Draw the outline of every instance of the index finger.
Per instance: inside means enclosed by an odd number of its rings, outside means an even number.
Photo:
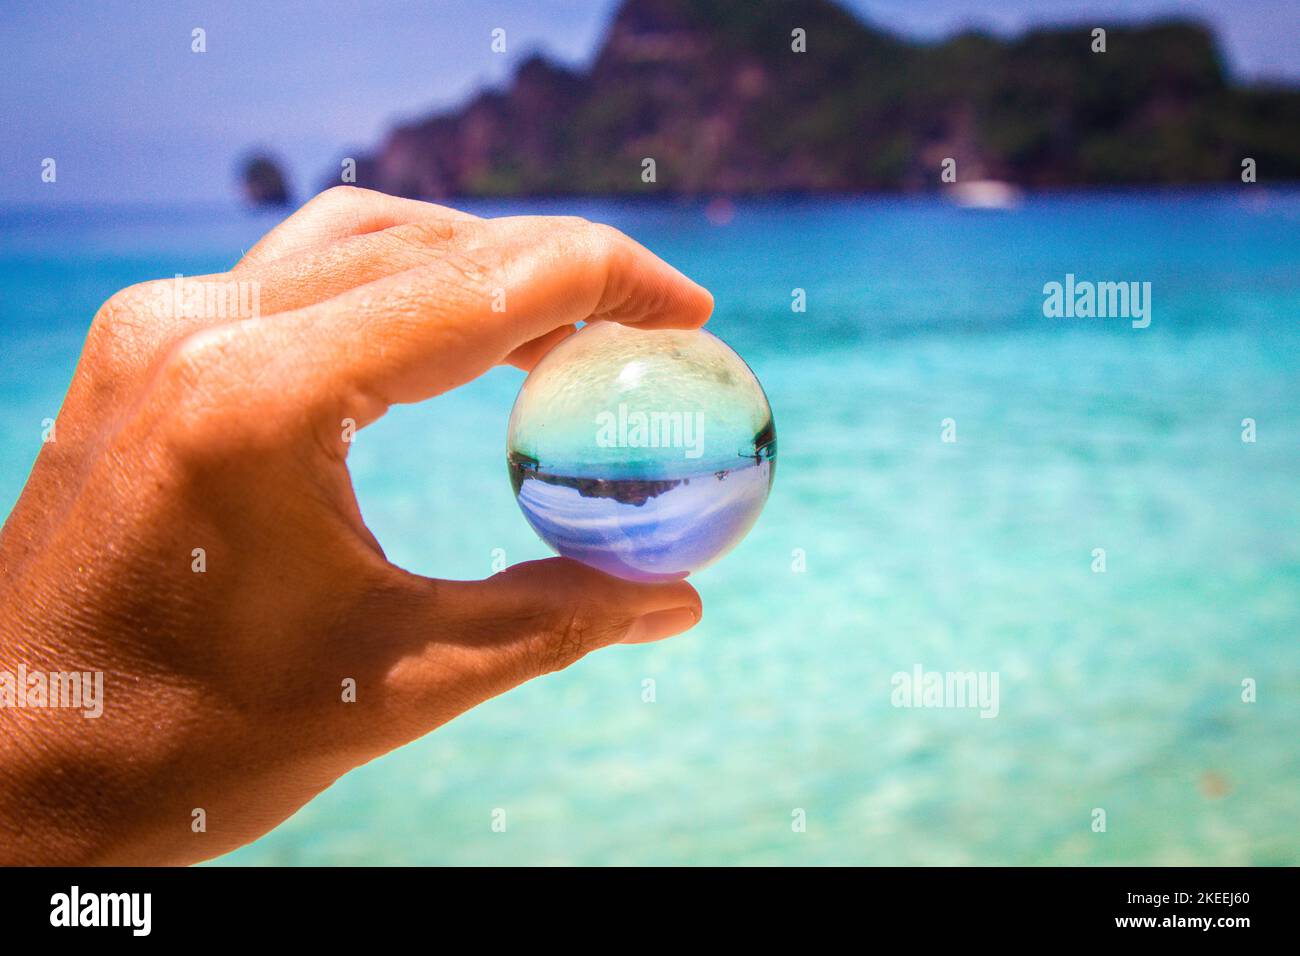
[[[335,186],[317,195],[260,239],[230,271],[235,271],[265,264],[288,255],[344,239],[427,219],[453,219],[478,220],[476,216],[433,203],[397,197],[357,187]]]
[[[617,230],[579,220],[538,218],[531,235],[520,240],[517,220],[512,226],[513,241],[453,255],[359,287],[323,303],[281,315],[257,328],[261,362],[279,371],[273,378],[333,423],[343,414],[365,425],[393,404],[421,401],[470,381],[495,366],[521,346],[580,321],[602,319],[648,328],[698,328],[709,319],[714,301],[708,291]]]

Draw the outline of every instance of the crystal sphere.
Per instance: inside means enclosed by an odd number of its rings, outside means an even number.
[[[714,562],[736,545],[753,526],[768,496],[774,474],[776,443],[772,412],[760,383],[744,361],[722,341],[705,331],[642,330],[602,320],[588,324],[544,356],[525,380],[511,412],[506,457],[514,492],[524,515],[539,536],[559,553],[631,581],[677,580]]]

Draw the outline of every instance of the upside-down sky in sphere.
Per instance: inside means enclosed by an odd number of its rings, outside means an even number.
[[[284,160],[298,196],[315,190],[342,157],[374,147],[393,123],[457,104],[484,85],[502,83],[521,59],[538,49],[564,63],[581,64],[594,52],[618,0],[480,0],[476,2],[325,2],[290,6],[249,0],[151,4],[146,17],[135,4],[115,0],[95,4],[50,0],[39,4],[8,4],[0,24],[0,56],[7,70],[0,88],[0,201],[134,202],[227,201],[233,196],[235,162],[252,147],[266,147]],[[970,26],[1010,34],[1039,23],[1118,22],[1172,14],[1207,20],[1220,39],[1229,66],[1239,77],[1300,77],[1293,46],[1300,29],[1300,1],[1256,0],[1244,5],[1209,0],[999,0],[845,0],[847,4],[878,27],[921,38],[939,38]],[[39,165],[44,157],[56,157],[60,174],[56,191],[42,187]],[[507,29],[508,53],[491,53],[489,35],[498,26]],[[207,53],[191,53],[190,33],[197,26],[207,32]]]

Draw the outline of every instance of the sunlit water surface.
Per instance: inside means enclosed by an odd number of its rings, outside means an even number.
[[[858,200],[740,205],[706,216],[702,205],[478,204],[476,212],[566,211],[614,223],[708,286],[718,301],[712,328],[746,358],[766,387],[780,428],[780,478],[756,527],[729,557],[695,577],[706,615],[691,635],[658,645],[616,647],[484,705],[417,743],[354,772],[268,836],[225,859],[241,863],[1109,863],[1300,864],[1295,808],[1300,769],[1300,196],[1252,186],[1223,194],[1085,195],[1033,198],[1015,213],[967,213],[930,200]],[[7,342],[0,356],[0,500],[12,505],[39,447],[42,420],[55,414],[95,307],[116,288],[146,278],[222,270],[272,222],[229,210],[12,210],[0,211],[0,316]],[[447,397],[395,411],[359,436],[351,462],[364,514],[393,561],[418,572],[449,577],[485,577],[502,551],[510,563],[548,554],[518,510],[504,464],[505,425],[522,373],[504,368]],[[1044,319],[1042,285],[1070,273],[1081,279],[1152,282],[1152,325],[1137,331],[1124,319]],[[892,676],[921,664],[926,670],[998,672],[999,714],[891,706]],[[1244,418],[1256,420],[1258,441],[1241,441]],[[1094,808],[1107,811],[1106,833],[1093,833]],[[1242,702],[1244,680],[1256,681],[1257,702]],[[807,312],[791,311],[796,289],[806,290]],[[1096,548],[1105,549],[1106,573],[1094,573]]]

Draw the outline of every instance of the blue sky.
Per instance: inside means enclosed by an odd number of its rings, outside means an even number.
[[[392,122],[456,103],[485,83],[501,83],[523,55],[538,49],[574,65],[593,54],[617,0],[528,0],[524,2],[457,0],[290,3],[243,0],[153,3],[44,1],[36,4],[10,4],[0,25],[0,56],[7,77],[0,87],[0,201],[222,201],[232,196],[234,161],[252,146],[267,145],[283,158],[299,193],[320,182],[341,156],[375,145]],[[1252,0],[1245,4],[1204,0],[1039,0],[852,0],[847,4],[876,25],[913,37],[937,38],[971,25],[1010,34],[1033,24],[1086,21],[1101,24],[1174,13],[1195,15],[1216,27],[1233,71],[1242,76],[1300,78],[1294,39],[1300,35],[1300,0]],[[507,29],[508,55],[492,54],[488,37],[495,26]],[[40,181],[40,163],[47,156],[58,162],[58,181],[51,185]],[[191,53],[189,36],[196,25],[207,30],[207,53]]]

